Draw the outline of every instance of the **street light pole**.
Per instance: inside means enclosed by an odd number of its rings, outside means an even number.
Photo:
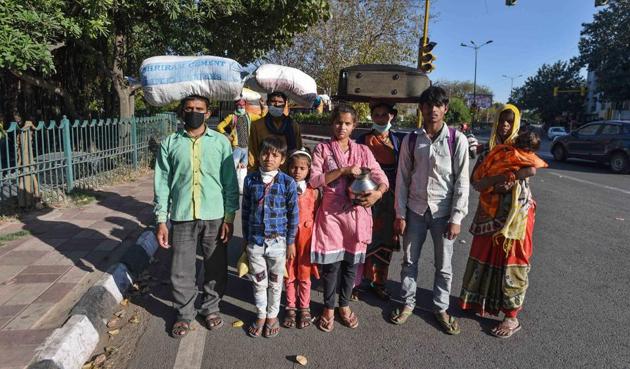
[[[478,50],[482,47],[493,42],[491,39],[481,45],[477,45],[474,41],[470,40],[470,45],[463,43],[460,44],[460,46],[474,49],[475,53],[475,64],[474,73],[473,96],[473,102],[471,106],[473,109],[473,116],[472,123],[474,124],[476,121],[476,114],[477,108],[476,93],[477,71]]]
[[[510,95],[513,89],[513,84],[514,80],[523,76],[522,74],[521,74],[517,76],[513,76],[505,75],[505,74],[501,76],[508,79],[510,79],[511,82],[510,87]]]

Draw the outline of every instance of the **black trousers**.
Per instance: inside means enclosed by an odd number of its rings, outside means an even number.
[[[205,316],[219,311],[219,303],[224,293],[228,277],[227,262],[227,246],[219,239],[219,231],[223,221],[222,219],[208,221],[200,220],[181,222],[172,222],[172,241],[173,257],[171,267],[171,279],[173,290],[174,306],[177,311],[178,319],[193,320],[196,314],[194,303],[198,292],[196,281],[196,265],[197,245],[201,245],[204,269],[203,292],[204,292],[203,301],[199,313]]]
[[[339,307],[348,307],[351,296],[358,264],[352,264],[346,261],[340,261],[335,263],[322,265],[323,276],[322,276],[324,288],[324,303],[326,308],[330,309],[334,309],[335,305],[335,297],[338,284],[339,284]]]

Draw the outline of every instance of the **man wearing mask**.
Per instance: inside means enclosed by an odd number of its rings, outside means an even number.
[[[227,244],[232,235],[234,215],[238,208],[239,195],[230,144],[224,136],[207,128],[205,123],[210,115],[208,109],[209,101],[205,97],[194,95],[182,99],[180,111],[185,124],[183,129],[170,135],[162,141],[155,168],[154,187],[157,222],[157,239],[160,247],[167,248],[173,247],[171,278],[175,308],[177,312],[176,321],[172,328],[172,336],[178,338],[189,333],[191,323],[197,313],[194,306],[197,294],[196,275],[196,246],[201,245],[204,266],[203,301],[199,313],[204,316],[204,321],[209,330],[213,330],[223,326],[223,321],[219,314],[219,303],[224,292],[227,280]],[[166,223],[169,218],[172,225],[170,233]]]
[[[235,167],[238,169],[247,167],[248,157],[248,147],[249,135],[251,127],[251,123],[260,119],[266,114],[266,107],[260,99],[260,103],[261,115],[256,114],[246,111],[247,102],[244,98],[235,101],[235,110],[233,114],[229,114],[223,121],[218,124],[217,131],[224,134],[229,132],[229,136],[232,146]]]
[[[249,139],[248,172],[252,172],[258,170],[259,166],[257,155],[259,152],[262,141],[268,136],[273,135],[280,137],[287,145],[287,152],[291,152],[296,149],[303,147],[300,129],[299,125],[288,116],[287,97],[284,93],[275,91],[267,95],[268,112],[265,117],[253,122],[251,127]],[[281,166],[281,170],[286,172],[287,166],[286,162]]]
[[[383,300],[389,299],[389,294],[385,287],[388,276],[388,270],[393,252],[398,246],[398,238],[393,229],[395,216],[394,207],[394,196],[398,156],[402,139],[405,134],[392,131],[392,122],[396,119],[397,111],[393,104],[378,101],[370,103],[370,112],[373,123],[371,131],[358,137],[356,142],[368,146],[387,177],[390,185],[389,189],[377,203],[372,208],[373,225],[372,238],[372,243],[368,246],[365,264],[359,266],[355,283],[358,287],[353,290],[353,299],[358,299],[360,282],[365,281],[370,291]]]

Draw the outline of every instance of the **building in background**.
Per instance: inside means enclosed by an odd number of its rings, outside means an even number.
[[[585,115],[586,121],[619,119],[620,120],[630,120],[630,99],[625,101],[621,104],[615,104],[601,99],[601,94],[597,92],[597,78],[595,72],[589,70],[587,77],[587,86],[588,90],[585,105]]]

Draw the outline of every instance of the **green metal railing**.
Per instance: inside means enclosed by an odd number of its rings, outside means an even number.
[[[160,140],[176,129],[177,120],[174,114],[159,114],[155,116],[125,119],[113,119],[70,122],[65,116],[58,125],[54,120],[48,123],[41,121],[36,124],[27,121],[22,127],[13,121],[7,130],[0,133],[0,211],[4,212],[8,208],[29,207],[39,202],[60,197],[76,188],[92,188],[106,182],[114,174],[128,172],[141,166],[151,166],[158,148]]]

